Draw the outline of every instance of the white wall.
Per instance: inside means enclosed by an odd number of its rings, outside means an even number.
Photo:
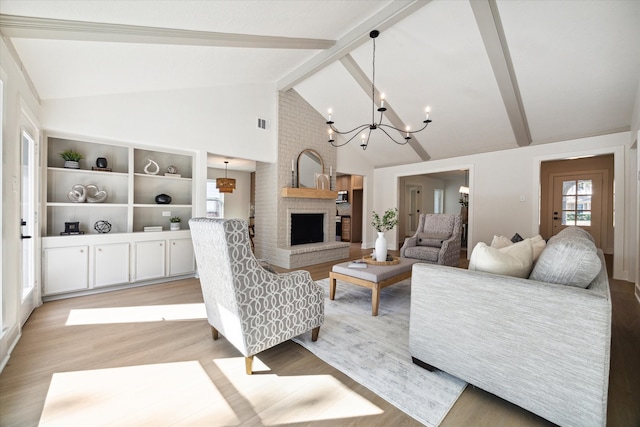
[[[614,259],[614,277],[626,280],[635,276],[637,252],[636,235],[636,208],[638,201],[636,194],[626,190],[636,178],[635,155],[630,155],[630,138],[629,131],[615,134],[519,148],[509,150],[379,169],[374,170],[375,199],[365,209],[379,211],[398,206],[398,177],[457,169],[469,169],[470,199],[469,224],[469,248],[479,241],[490,242],[494,234],[511,235],[517,232],[524,236],[538,234],[539,190],[539,169],[541,161],[577,155],[615,153],[615,192],[624,196],[617,197],[615,207],[616,221]],[[397,232],[388,232],[387,239],[390,248],[398,249]],[[367,240],[370,245],[374,238],[372,229],[367,227]],[[525,201],[519,201],[522,195]]]
[[[227,177],[236,179],[236,190],[232,193],[224,194],[224,218],[228,219],[233,218],[242,219],[248,222],[249,218],[251,176],[251,172],[233,171],[229,170],[227,173]],[[225,177],[225,169],[211,168],[207,169],[207,179],[213,179]]]
[[[64,133],[125,142],[214,153],[218,155],[270,162],[275,162],[277,145],[276,130],[276,89],[269,85],[242,85],[240,86],[198,88],[172,91],[131,93],[81,98],[58,99],[42,101],[42,124],[45,129]],[[267,130],[257,129],[257,117],[267,118],[272,126]]]
[[[20,231],[20,179],[21,175],[20,164],[20,135],[22,119],[22,109],[26,108],[37,117],[41,113],[37,97],[31,90],[21,74],[19,65],[15,63],[5,43],[0,38],[0,57],[2,61],[0,68],[0,77],[3,83],[2,116],[2,216],[2,261],[1,265],[2,287],[2,327],[0,331],[0,369],[5,365],[10,351],[20,334],[21,277],[19,269],[15,267],[20,264],[20,251],[16,248],[21,248]]]
[[[460,195],[459,190],[461,186],[465,185],[465,181],[463,177],[459,179],[445,181],[445,186],[444,213],[460,213],[461,207],[459,200],[460,200]]]

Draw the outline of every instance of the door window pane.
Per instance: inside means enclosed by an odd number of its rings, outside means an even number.
[[[562,200],[562,225],[567,225],[590,226],[591,222],[592,188],[592,180],[570,180],[568,181],[563,181],[562,189],[563,193]]]

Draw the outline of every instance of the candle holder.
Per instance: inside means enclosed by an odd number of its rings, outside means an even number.
[[[292,188],[296,188],[295,181],[294,172],[292,169],[291,174],[291,186]]]

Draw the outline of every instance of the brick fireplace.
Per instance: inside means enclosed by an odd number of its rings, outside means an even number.
[[[278,266],[291,269],[313,264],[348,258],[350,243],[336,241],[335,217],[336,213],[335,199],[327,199],[307,197],[283,197],[283,188],[291,187],[291,169],[292,159],[296,165],[298,156],[304,149],[313,149],[320,155],[323,161],[325,174],[329,174],[330,166],[335,170],[337,156],[336,149],[326,142],[326,120],[293,90],[285,92],[280,92],[278,98],[278,154],[276,163],[258,163],[256,167],[255,242],[256,256]],[[323,241],[319,242],[291,245],[291,214],[322,213]],[[332,185],[335,189],[335,175],[332,180]]]

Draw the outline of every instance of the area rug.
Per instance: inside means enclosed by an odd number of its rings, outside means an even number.
[[[312,342],[309,333],[294,338],[294,341],[306,348],[322,360],[345,374],[423,424],[434,427],[438,426],[466,387],[466,382],[441,371],[430,372],[412,363],[409,347],[410,279],[381,290],[379,316],[371,316],[371,290],[338,281],[335,301],[328,299],[329,278],[316,282],[325,288],[325,320],[320,330],[319,340]]]

